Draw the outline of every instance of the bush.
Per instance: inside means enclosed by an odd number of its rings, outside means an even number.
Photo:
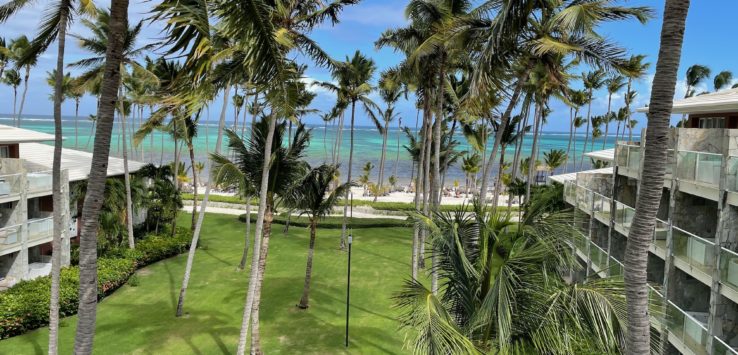
[[[103,257],[98,258],[98,299],[105,297],[127,282],[134,286],[138,283],[134,273],[136,269],[160,260],[176,255],[185,251],[189,248],[190,238],[188,231],[181,230],[175,237],[151,235],[137,242],[136,250],[130,250],[126,248],[120,248]],[[50,275],[27,281],[21,281],[13,287],[0,293],[0,339],[11,337],[48,324],[49,319],[50,286],[51,282]],[[60,287],[60,317],[72,315],[76,313],[78,305],[79,271],[79,266],[71,266],[62,269]]]
[[[379,228],[402,227],[412,226],[411,221],[389,218],[376,218],[366,219],[354,218],[353,220],[349,218],[351,228]],[[327,217],[318,221],[318,229],[338,229],[342,228],[343,217]],[[309,221],[307,217],[302,217],[292,216],[290,219],[290,226],[295,227],[309,227]],[[285,225],[287,217],[284,213],[274,217],[273,223]],[[256,223],[257,215],[255,214],[251,214],[251,219],[252,223]],[[246,214],[238,216],[241,222],[245,222],[246,218]]]

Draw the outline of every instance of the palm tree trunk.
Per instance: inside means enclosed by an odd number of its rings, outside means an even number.
[[[625,133],[625,128],[627,127],[629,132],[629,136],[628,141],[632,141],[632,128],[630,125],[630,119],[631,115],[630,106],[630,100],[626,100],[626,106],[627,118],[624,124],[623,133],[623,137]],[[627,90],[626,95],[630,94],[631,89],[632,79],[628,78]]]
[[[175,187],[179,194],[181,190],[181,187],[179,177],[179,158],[180,158],[178,145],[177,118],[172,116],[174,131],[174,135],[173,139],[174,145],[174,157],[173,176]],[[177,225],[177,217],[179,211],[175,210],[174,215],[173,222],[172,220],[171,236],[174,237],[176,233]],[[195,205],[196,205],[196,201],[193,201]],[[193,211],[194,214],[194,208]]]
[[[119,97],[118,102],[120,111],[119,116],[121,120],[121,129],[123,137],[123,154],[124,176],[126,195],[126,219],[128,238],[128,245],[130,249],[135,249],[135,241],[133,229],[133,214],[131,193],[130,176],[128,166],[127,138],[126,125],[126,117],[124,104],[123,102],[125,97],[123,92],[122,85],[119,89]]]
[[[506,129],[513,109],[516,105],[522,91],[523,86],[527,83],[529,71],[533,68],[529,62],[527,69],[517,79],[517,83],[514,90],[507,107],[500,119],[500,123],[495,137],[495,141],[489,157],[484,165],[484,170],[482,176],[480,195],[480,201],[484,204],[486,204],[486,198],[489,176],[496,158],[496,156],[503,134]]]
[[[246,228],[244,248],[241,259],[239,265],[239,269],[242,270],[244,269],[246,265],[249,247],[251,241],[250,238],[251,232],[250,234],[251,228],[251,196],[247,196],[246,214],[247,218],[246,219]]]
[[[309,295],[311,278],[313,258],[314,254],[314,248],[316,236],[317,222],[316,218],[312,218],[310,226],[310,238],[305,277],[302,297],[298,306],[299,308],[303,309],[307,309],[309,306]]]
[[[65,40],[70,0],[62,0],[59,5],[58,47],[54,91],[54,132],[55,136],[52,169],[53,226],[51,281],[50,293],[48,354],[53,355],[58,354],[59,305],[62,241],[62,236],[64,229],[63,203],[61,180],[62,127],[61,113],[63,77],[65,45]]]
[[[193,136],[192,138],[188,138],[187,143],[191,162],[193,181],[193,211],[191,221],[191,230],[194,230],[196,226],[197,198],[198,198],[198,182],[197,171],[195,167],[195,156],[194,147],[192,142]]]
[[[353,158],[354,142],[354,128],[355,110],[356,102],[352,100],[352,107],[350,127],[350,140],[349,159],[347,173],[347,183],[351,185],[352,171]],[[345,241],[347,224],[348,208],[350,188],[347,188],[345,195],[344,204],[343,219],[341,236],[340,243],[340,249],[343,250],[346,248],[346,239]]]
[[[421,190],[424,186],[425,176],[424,178],[425,152],[426,143],[425,138],[426,134],[425,133],[428,128],[426,124],[426,116],[424,111],[423,121],[418,136],[420,143],[418,154],[417,175],[415,185],[415,195],[414,199],[415,209],[417,211],[421,210]],[[423,258],[422,254],[424,239],[424,230],[417,222],[414,226],[413,242],[412,263],[412,275],[413,279],[417,279],[418,269],[423,263],[422,258]],[[416,130],[417,128],[417,121],[416,123]]]
[[[383,137],[383,141],[381,155],[380,159],[379,174],[378,183],[379,187],[378,192],[383,194],[384,169],[385,165],[387,144],[388,136],[388,129],[389,121],[385,121],[384,131],[382,132]],[[375,194],[374,198],[374,202],[378,201],[377,200],[378,196]]]
[[[540,127],[542,119],[543,103],[539,104],[536,104],[536,109],[534,115],[534,121],[535,119],[534,128],[533,142],[532,144],[531,153],[528,164],[528,178],[526,184],[526,195],[525,199],[526,203],[529,201],[530,197],[532,182],[537,172],[536,170],[536,166],[538,142]]]
[[[212,186],[211,179],[209,179],[199,213],[197,222],[194,227],[185,270],[177,304],[176,317],[180,317],[183,313],[183,307],[191,271],[198,242]],[[223,132],[225,125],[225,118],[228,102],[228,98],[230,90],[230,84],[225,89],[223,103],[219,119],[218,132],[216,142],[215,153],[219,155],[222,144]],[[209,158],[206,163],[208,166],[206,171],[210,171],[211,161]],[[193,216],[197,210],[193,208]],[[175,171],[175,180],[177,174]],[[193,172],[194,175],[194,167]]]
[[[500,148],[500,154],[499,167],[498,174],[496,175],[494,195],[493,196],[493,202],[492,207],[496,212],[499,200],[499,196],[501,192],[501,178],[504,172],[503,165],[504,165],[504,161],[506,145],[502,145]]]
[[[251,319],[259,273],[258,270],[262,244],[261,240],[262,232],[265,222],[265,215],[267,211],[267,194],[270,164],[270,159],[264,159],[262,168],[261,185],[259,191],[259,207],[255,229],[255,233],[254,244],[248,290],[246,298],[237,352],[238,355],[242,355],[245,353],[248,330]],[[276,117],[266,117],[269,121],[268,131],[265,143],[265,148],[264,157],[271,157],[276,121]]]
[[[626,340],[626,354],[645,354],[650,352],[650,325],[648,305],[647,268],[647,258],[663,188],[664,174],[666,169],[668,132],[681,53],[686,19],[690,3],[690,0],[666,0],[661,35],[660,47],[650,100],[643,167],[634,216],[627,240],[625,255],[625,270],[624,277],[627,301],[628,325]]]
[[[424,215],[428,216],[430,211],[431,185],[432,133],[433,135],[433,115],[430,103],[427,99],[424,108],[424,122],[425,130],[423,131],[424,135],[423,153],[424,157],[423,174],[423,189],[422,210]],[[426,241],[428,230],[424,227],[421,231],[421,238],[419,256],[419,268],[425,268],[425,253]]]
[[[570,127],[568,144],[566,152],[566,159],[564,165],[564,172],[565,174],[568,170],[568,162],[570,155],[571,148],[572,144],[574,128],[574,123],[573,108],[570,108]]]
[[[583,170],[583,164],[590,132],[591,122],[591,105],[592,89],[589,89],[588,96],[589,99],[587,117],[587,127],[585,135],[585,139],[584,143],[583,150],[580,160],[579,170]],[[593,139],[593,143],[594,145],[594,141]]]
[[[30,65],[25,65],[24,87],[21,98],[17,118],[17,123],[18,127],[21,127],[21,118],[24,107],[25,100],[27,95],[28,86],[28,82],[30,75],[30,69],[31,69]]]
[[[79,98],[75,99],[75,149],[79,148],[78,147],[78,135],[79,137],[78,130],[79,108],[80,100],[78,99]]]
[[[14,95],[13,108],[13,125],[16,126],[17,126],[17,112],[16,108],[17,104],[17,88],[15,85],[13,88]]]
[[[602,149],[603,151],[605,148],[609,133],[609,128],[611,117],[610,119],[611,109],[611,102],[612,94],[608,94],[608,105],[606,121],[605,126],[606,127],[605,134],[603,138]]]
[[[259,318],[261,294],[265,272],[268,250],[272,226],[273,216],[273,211],[270,203],[269,202],[266,212],[264,222],[263,236],[261,241],[262,249],[259,258],[258,273],[254,301],[252,308],[251,331],[251,354],[261,355],[262,353],[260,345],[260,329]]]
[[[79,254],[80,282],[79,291],[78,322],[76,332],[74,353],[80,355],[92,354],[95,329],[97,297],[97,234],[99,223],[99,215],[103,200],[114,114],[120,80],[120,65],[122,61],[123,44],[128,22],[128,0],[112,0],[111,5],[109,24],[109,39],[102,83],[101,98],[97,116],[98,123],[96,131],[90,171],[83,207]]]
[[[447,159],[442,170],[441,175],[441,181],[440,186],[444,188],[449,165],[450,167],[450,160]],[[454,119],[452,124],[451,129],[449,132],[449,142],[453,142],[454,138],[454,135],[457,123],[457,120]],[[442,193],[439,197],[439,207],[441,204],[441,202],[443,198],[443,194]]]
[[[397,179],[399,161],[400,151],[400,142],[402,130],[402,119],[398,117],[398,125],[397,144],[396,159],[394,164],[393,171],[393,177],[394,175]]]

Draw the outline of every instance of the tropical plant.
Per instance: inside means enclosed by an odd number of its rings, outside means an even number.
[[[713,81],[714,85],[714,89],[716,92],[720,90],[725,87],[730,85],[733,78],[732,72],[730,71],[724,70],[726,71],[722,71],[715,76]]]
[[[16,125],[16,116],[17,94],[17,89],[20,85],[22,81],[20,74],[17,70],[13,69],[9,69],[4,72],[4,76],[2,78],[2,83],[3,83],[11,87],[13,91],[13,124]]]
[[[407,332],[406,345],[415,354],[542,353],[569,354],[590,351],[601,353],[617,352],[622,348],[626,315],[622,281],[610,279],[594,280],[583,283],[566,283],[561,270],[579,267],[568,242],[573,236],[582,238],[570,225],[568,214],[536,208],[530,208],[516,229],[508,217],[487,213],[476,205],[476,214],[468,214],[462,209],[448,213],[438,213],[428,217],[416,216],[416,221],[431,229],[430,244],[439,258],[438,271],[444,283],[437,296],[416,280],[409,280],[394,298],[401,311],[399,319],[402,328]]]
[[[615,94],[624,87],[626,86],[626,82],[624,77],[620,75],[616,75],[607,79],[604,84],[607,90],[608,94],[608,105],[607,114],[604,116],[608,118],[605,123],[605,133],[603,141],[602,148],[604,150],[606,146],[607,140],[609,137],[609,126],[614,117],[611,108],[612,98],[613,94]]]
[[[579,115],[579,111],[587,102],[587,96],[585,91],[581,90],[570,90],[568,96],[567,102],[570,107],[570,123],[569,142],[566,153],[567,155],[567,164],[569,159],[576,164],[576,131],[583,125],[584,121]],[[571,151],[572,143],[573,143],[574,152]],[[565,167],[565,172],[568,168],[568,163]]]
[[[362,105],[362,106],[369,117],[376,117],[374,113],[377,109],[377,105],[369,98],[369,94],[373,91],[370,81],[376,69],[375,62],[358,51],[356,51],[351,59],[347,56],[344,62],[336,63],[332,76],[339,83],[322,82],[317,84],[337,94],[339,105],[351,109],[350,136],[349,163],[348,164],[346,182],[351,184],[354,146],[354,127],[357,103]],[[346,195],[344,201],[344,218],[340,243],[340,248],[345,250],[346,244],[345,240],[348,206],[348,190],[346,190]]]
[[[586,118],[587,126],[584,141],[583,153],[580,159],[580,163],[579,170],[582,170],[584,159],[584,153],[587,153],[587,145],[590,134],[590,129],[593,122],[591,114],[591,106],[593,99],[593,91],[601,88],[605,83],[605,77],[606,73],[600,69],[582,74],[583,85],[587,94],[587,105],[588,105]],[[594,145],[594,138],[592,141],[592,145]]]
[[[559,168],[561,165],[565,164],[567,159],[565,150],[559,149],[553,149],[548,152],[544,152],[544,162],[548,168],[550,173],[553,174],[555,170]]]
[[[696,94],[696,88],[701,82],[709,77],[711,72],[710,68],[704,65],[694,64],[687,69],[686,76],[686,85],[685,98],[691,97]]]
[[[382,190],[384,182],[384,175],[387,150],[387,143],[389,131],[389,126],[392,121],[400,117],[395,111],[395,106],[403,94],[402,88],[399,83],[390,78],[388,72],[383,72],[379,84],[379,93],[382,99],[385,103],[386,107],[383,111],[379,112],[382,122],[375,122],[382,124],[377,126],[383,140],[379,167],[378,188]],[[378,194],[374,194],[374,201],[376,202],[378,198]]]
[[[634,218],[628,235],[624,259],[625,265],[624,277],[626,290],[628,318],[626,344],[626,354],[644,354],[650,352],[650,326],[648,302],[647,274],[648,252],[656,222],[656,217],[662,193],[667,160],[668,134],[683,40],[686,24],[686,19],[690,4],[688,0],[666,0],[662,27],[659,53],[650,98],[643,165]]]
[[[17,127],[21,127],[21,120],[28,89],[28,82],[30,77],[31,69],[37,64],[38,56],[35,52],[31,42],[24,34],[10,41],[9,48],[13,60],[17,68],[22,68],[24,72],[23,77],[23,82],[24,88],[20,100],[19,108],[15,118]]]
[[[632,55],[625,64],[621,74],[627,77],[628,80],[625,98],[626,110],[627,115],[626,124],[630,121],[631,113],[630,106],[636,97],[630,95],[632,83],[633,80],[637,80],[643,77],[650,66],[650,63],[644,63],[645,55]],[[629,127],[629,142],[632,138],[632,127]]]
[[[481,156],[476,153],[468,154],[462,158],[461,170],[465,173],[466,183],[466,196],[468,197],[470,189],[471,188],[476,186],[476,180],[477,175],[480,170],[481,166]]]
[[[297,307],[306,310],[309,306],[309,296],[312,273],[312,269],[316,236],[319,220],[330,214],[341,197],[345,195],[345,190],[350,188],[349,184],[341,184],[335,189],[331,190],[332,180],[339,167],[328,165],[322,165],[310,170],[307,175],[298,180],[285,197],[285,204],[290,207],[308,216],[310,225],[310,237],[304,285],[301,299]]]

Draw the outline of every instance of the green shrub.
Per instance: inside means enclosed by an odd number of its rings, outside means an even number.
[[[137,275],[135,274],[134,274],[130,276],[127,282],[128,285],[132,287],[137,287],[139,284],[139,279]]]
[[[125,248],[119,248],[110,251],[108,255],[98,258],[98,298],[102,299],[127,282],[133,286],[137,285],[138,281],[134,274],[136,269],[160,260],[182,253],[189,248],[190,236],[188,231],[180,230],[174,237],[151,235],[137,242],[135,251]],[[48,324],[50,295],[50,275],[27,281],[21,281],[13,287],[0,293],[0,339],[11,337]],[[78,305],[79,266],[71,266],[62,269],[60,287],[60,317],[76,314]]]
[[[353,219],[349,219],[351,228],[379,228],[402,227],[406,227],[411,225],[411,221],[391,218],[362,218],[364,219],[355,218]],[[318,221],[318,229],[338,229],[342,228],[343,218],[341,217],[327,217]],[[292,216],[290,219],[290,226],[295,227],[309,227],[309,221],[307,217],[302,217]],[[274,217],[273,223],[278,224],[285,224],[287,219],[286,213]],[[239,216],[240,222],[245,222],[246,216],[245,214]],[[251,221],[256,222],[257,214],[251,214]]]

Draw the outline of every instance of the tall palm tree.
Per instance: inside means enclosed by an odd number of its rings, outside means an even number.
[[[668,133],[676,83],[689,4],[689,0],[666,0],[665,5],[659,52],[650,99],[643,166],[635,213],[628,236],[625,253],[625,271],[624,276],[627,300],[628,319],[626,354],[644,354],[650,352],[650,324],[648,308],[647,269],[648,251],[656,221],[656,216],[663,189],[664,175],[666,170]]]
[[[576,130],[584,123],[579,114],[581,107],[585,105],[587,100],[586,93],[582,90],[569,90],[569,93],[567,101],[570,106],[570,127],[569,142],[566,153],[567,157],[567,163],[565,166],[565,171],[567,171],[569,158],[576,163]],[[572,142],[574,149],[574,154],[571,155]]]
[[[714,87],[715,92],[716,92],[729,85],[730,85],[733,78],[732,72],[730,71],[724,70],[726,71],[722,71],[715,76],[713,81]]]
[[[293,186],[285,199],[285,204],[308,216],[310,225],[310,237],[304,285],[301,299],[297,307],[303,309],[309,308],[309,297],[316,233],[319,220],[330,214],[340,198],[345,195],[345,190],[350,188],[350,184],[346,183],[340,185],[338,188],[331,190],[332,181],[338,169],[336,166],[326,165],[322,165],[312,169]]]
[[[612,112],[611,107],[612,100],[612,96],[620,90],[626,85],[625,78],[620,75],[614,75],[607,79],[604,84],[607,90],[608,94],[608,107],[606,116],[605,129],[605,135],[603,141],[602,149],[604,150],[606,146],[607,139],[609,138],[609,126],[611,122],[615,116]]]
[[[471,188],[476,185],[476,178],[479,171],[481,167],[481,158],[479,154],[475,152],[476,153],[468,154],[462,159],[461,170],[464,172],[466,180],[466,196],[468,197],[470,189]]]
[[[11,87],[13,91],[13,124],[16,125],[16,116],[17,94],[17,88],[21,85],[22,81],[20,74],[15,68],[6,70],[2,79],[2,83],[3,83]]]
[[[236,130],[238,126],[238,120],[240,112],[244,105],[245,100],[244,96],[240,95],[236,92],[233,97],[232,100],[234,108],[233,130]]]
[[[19,128],[21,125],[21,118],[28,89],[28,83],[30,76],[31,70],[37,63],[38,55],[34,55],[34,49],[31,42],[25,35],[22,35],[17,38],[11,40],[9,47],[13,57],[16,67],[24,69],[23,80],[24,88],[21,96],[20,103],[16,118],[16,123]]]
[[[362,105],[362,106],[369,117],[375,117],[374,111],[379,107],[369,98],[369,94],[374,90],[370,82],[376,69],[374,61],[357,50],[351,58],[347,57],[345,61],[336,64],[336,69],[332,74],[338,85],[326,82],[318,83],[323,87],[337,93],[339,100],[346,102],[350,108],[351,112],[350,128],[349,129],[350,138],[349,159],[347,170],[347,182],[351,184],[354,146],[354,127],[357,103]],[[342,250],[345,248],[345,241],[348,210],[348,202],[350,189],[345,190],[344,211],[340,246]]]
[[[107,171],[107,167],[115,107],[119,98],[118,91],[121,79],[120,66],[122,61],[125,44],[126,31],[128,27],[128,0],[112,0],[111,4],[108,39],[104,61],[100,100],[98,107],[96,132],[90,171],[82,213],[83,218],[80,239],[80,297],[78,311],[78,322],[75,340],[75,354],[92,354],[96,315],[97,295],[97,236],[98,218],[103,198]]]
[[[555,171],[557,169],[566,162],[566,152],[561,149],[553,149],[548,152],[544,152],[544,162],[548,168],[550,174],[553,174]]]
[[[577,144],[576,140],[577,134],[577,130],[583,126],[585,122],[584,118],[580,116],[578,116],[574,118],[574,139],[573,143],[574,149],[572,153],[574,154],[572,161],[573,161],[575,166],[576,166],[576,160]],[[569,155],[568,153],[567,156]]]
[[[385,73],[384,72],[379,83],[379,92],[380,96],[387,106],[380,114],[383,125],[378,127],[383,139],[379,168],[378,185],[378,190],[382,193],[384,190],[384,174],[387,149],[387,143],[390,123],[397,118],[399,118],[399,114],[395,113],[395,106],[401,97],[402,95],[402,87]],[[376,202],[379,195],[374,195],[374,201]]]
[[[704,65],[694,64],[687,69],[686,76],[686,87],[685,98],[691,97],[696,94],[696,87],[704,80],[710,77],[711,72],[710,68]]]
[[[6,68],[10,60],[10,55],[11,53],[7,45],[6,39],[4,37],[0,37],[0,78],[4,77],[3,76],[4,71]],[[1,19],[0,22],[2,22]]]
[[[409,279],[394,298],[401,313],[399,317],[401,328],[406,331],[406,345],[414,354],[555,353],[569,354],[583,352],[609,353],[621,350],[626,316],[622,282],[608,279],[569,285],[557,270],[578,266],[567,242],[575,233],[566,221],[571,215],[548,212],[546,208],[548,200],[535,203],[521,220],[520,228],[507,229],[514,224],[506,217],[489,214],[476,205],[476,214],[465,213],[464,209],[416,219],[432,231],[431,244],[439,257],[438,272],[447,283],[437,296],[418,281]]]
[[[591,111],[591,106],[593,99],[593,91],[601,88],[605,83],[605,78],[606,72],[600,68],[599,69],[582,74],[583,85],[587,95],[587,105],[588,105],[586,118],[587,126],[584,141],[583,153],[580,159],[579,171],[583,169],[584,155],[587,151],[587,145],[592,122]],[[594,145],[594,139],[591,144]]]
[[[499,163],[502,167],[505,163],[505,155],[507,147],[515,144],[526,134],[530,132],[532,127],[530,125],[524,126],[523,119],[519,114],[511,118],[502,137],[500,149],[500,158]],[[497,175],[495,185],[495,189],[492,206],[496,206],[499,198],[499,194],[503,191],[501,186],[502,182],[502,177],[504,169],[500,169]],[[495,130],[500,128],[496,121],[493,125]]]
[[[636,97],[631,97],[630,93],[632,92],[631,88],[633,80],[637,80],[643,77],[650,66],[650,63],[644,63],[645,55],[632,55],[625,64],[621,74],[628,78],[625,100],[627,117],[626,125],[629,122],[631,114],[630,105]],[[632,140],[632,128],[629,127],[629,140]]]

